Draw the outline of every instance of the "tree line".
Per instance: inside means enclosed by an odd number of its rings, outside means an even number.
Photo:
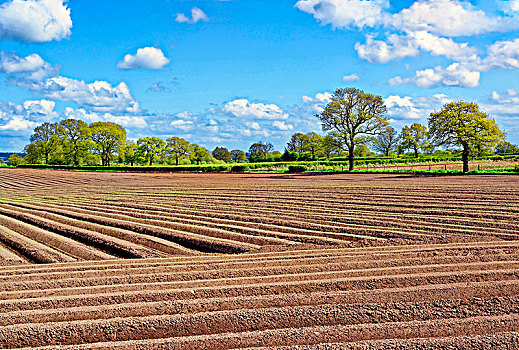
[[[439,147],[443,149],[454,149],[461,152],[464,172],[468,170],[468,160],[471,155],[489,154],[497,151],[512,153],[519,152],[517,147],[505,141],[505,134],[500,130],[495,121],[479,109],[477,104],[463,101],[446,103],[441,110],[430,113],[427,126],[416,123],[404,127],[399,134],[390,124],[383,98],[354,88],[341,88],[334,91],[331,100],[320,113],[314,115],[320,120],[325,137],[313,131],[307,134],[296,133],[292,136],[283,153],[276,151],[271,143],[259,142],[253,143],[246,152],[238,149],[230,150],[224,147],[217,147],[211,152],[205,148],[179,137],[163,139],[156,137],[145,137],[133,142],[127,138],[126,131],[121,125],[109,122],[96,122],[89,124],[79,119],[69,119],[56,123],[45,123],[35,128],[29,144],[24,149],[25,157],[13,156],[9,163],[72,165],[78,166],[83,164],[109,166],[113,162],[130,165],[139,164],[200,164],[211,163],[313,160],[340,156],[346,153],[351,171],[356,157],[369,155],[372,149],[382,155],[401,154],[409,150],[416,158],[421,153],[432,154]]]

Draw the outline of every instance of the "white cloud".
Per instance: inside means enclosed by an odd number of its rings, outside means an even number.
[[[196,23],[200,21],[205,21],[205,22],[209,21],[209,19],[205,13],[200,9],[194,6],[191,10],[191,18],[188,18],[185,14],[181,13],[177,13],[175,17],[175,21],[179,23]]]
[[[365,44],[357,43],[355,44],[355,48],[360,58],[372,63],[386,63],[392,60],[398,60],[406,57],[419,55],[420,51],[419,51],[415,42],[408,36],[403,36],[395,34],[392,34],[387,37],[386,41],[378,40],[374,40],[372,36],[368,36]]]
[[[22,104],[16,104],[9,102],[0,102],[0,130],[5,134],[13,135],[15,136],[28,135],[33,128],[45,121],[57,120],[59,118],[59,114],[54,110],[55,102],[46,100],[31,100],[23,102]]]
[[[39,93],[48,98],[74,102],[81,107],[87,108],[97,112],[117,112],[136,113],[140,111],[139,103],[132,96],[126,83],[122,82],[114,87],[109,83],[105,81],[96,81],[88,84],[83,81],[60,76],[49,78],[41,82],[35,82],[19,81],[15,83],[21,86],[28,88],[32,91]]]
[[[416,97],[392,95],[384,99],[385,104],[388,109],[388,114],[396,127],[401,127],[411,122],[424,122],[425,124],[427,118],[432,111],[439,108],[446,103],[451,101],[447,95],[441,94],[436,94],[432,96],[422,96]]]
[[[128,54],[118,63],[117,68],[126,70],[133,69],[161,69],[170,62],[170,59],[166,58],[161,49],[153,47],[145,47],[138,49],[135,55]]]
[[[193,129],[194,128],[194,124],[193,121],[187,120],[179,119],[171,122],[170,125],[171,126],[175,128],[180,129],[184,131],[188,131]]]
[[[423,88],[431,88],[439,86],[478,87],[479,86],[480,72],[472,70],[458,63],[454,63],[445,68],[439,66],[433,69],[420,70],[416,72],[414,77],[408,78],[403,78],[399,76],[393,78],[389,80],[389,85],[408,84],[413,84]]]
[[[317,93],[315,97],[315,99],[321,102],[327,103],[331,101],[333,96],[332,94],[328,92],[323,92],[325,93]]]
[[[408,8],[403,10],[398,13],[393,15],[390,21],[390,25],[396,28],[407,32],[424,31],[443,36],[468,36],[491,32],[499,32],[517,28],[518,26],[512,18],[488,17],[484,11],[476,9],[469,3],[464,1],[448,0],[426,0],[424,1],[416,1]]]
[[[457,43],[451,39],[439,37],[425,31],[419,31],[403,35],[391,34],[384,40],[374,40],[372,36],[368,36],[365,44],[356,43],[355,48],[360,58],[368,61],[372,63],[386,63],[393,60],[398,60],[407,57],[414,57],[419,55],[421,50],[425,51],[437,56],[444,56],[451,59],[462,60],[473,60],[477,59],[477,53],[476,49],[469,46],[468,43]]]
[[[300,0],[295,5],[296,8],[311,15],[323,24],[330,24],[334,27],[343,28],[357,27],[362,28],[367,26],[372,27],[380,23],[380,21],[384,14],[384,10],[389,7],[389,0]]]
[[[513,15],[517,14],[519,11],[519,0],[498,0],[498,5],[502,11],[508,14]]]
[[[58,70],[45,61],[37,54],[31,54],[25,57],[20,57],[15,53],[11,53],[4,51],[0,51],[0,72],[12,75],[23,75],[25,79],[34,80],[41,80],[48,76],[54,75],[58,73]]]
[[[479,67],[482,70],[487,71],[491,69],[497,68],[510,69],[519,69],[519,38],[511,41],[500,41],[496,42],[489,47],[487,51],[487,56],[480,62]]]
[[[272,126],[277,128],[277,129],[285,131],[289,130],[293,130],[293,125],[287,124],[283,121],[274,121],[272,124]]]
[[[147,122],[143,116],[139,116],[115,115],[108,113],[99,114],[95,112],[89,112],[82,108],[74,109],[70,107],[66,107],[64,112],[65,118],[79,119],[89,123],[102,121],[115,123],[127,127],[144,128],[148,126]]]
[[[344,75],[342,79],[343,82],[351,82],[358,81],[360,80],[360,76],[357,74],[354,73],[349,75]]]
[[[252,103],[245,99],[236,99],[236,100],[228,102],[224,105],[222,110],[227,113],[229,113],[236,117],[248,117],[262,119],[287,119],[288,115],[281,108],[274,104]]]
[[[70,11],[63,0],[11,0],[3,3],[0,7],[0,40],[16,40],[26,42],[45,42],[67,38],[71,34],[72,21],[70,15]]]

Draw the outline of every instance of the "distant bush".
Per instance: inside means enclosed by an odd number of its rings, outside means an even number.
[[[289,173],[301,173],[307,171],[307,167],[304,165],[289,165],[288,170]]]
[[[249,166],[244,164],[239,164],[241,165],[235,165],[231,167],[230,171],[233,172],[244,172],[249,170]]]

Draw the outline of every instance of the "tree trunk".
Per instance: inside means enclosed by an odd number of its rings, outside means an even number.
[[[149,161],[149,165],[152,166],[153,162],[153,156],[150,155]]]
[[[179,163],[179,158],[177,154],[176,159],[176,164],[178,167]]]
[[[418,149],[416,147],[414,148],[415,158],[418,158]]]
[[[463,173],[465,173],[469,171],[469,166],[468,162],[469,154],[469,150],[467,146],[464,146],[462,153],[463,169]]]
[[[354,146],[352,146],[348,148],[348,153],[349,167],[349,171],[352,171],[354,168]]]

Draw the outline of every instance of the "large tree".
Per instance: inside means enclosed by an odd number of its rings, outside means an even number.
[[[112,157],[115,152],[121,149],[126,140],[126,130],[120,125],[109,122],[95,122],[90,125],[91,138],[94,143],[92,150],[101,157],[102,165],[105,166],[110,166],[110,162]]]
[[[81,120],[71,119],[60,121],[58,128],[58,133],[62,139],[66,154],[76,167],[78,166],[88,150],[90,145],[90,140],[91,130],[85,122]]]
[[[460,147],[462,150],[463,172],[467,172],[469,168],[468,160],[471,153],[476,149],[493,149],[500,143],[504,141],[504,134],[497,125],[494,119],[490,118],[487,114],[479,110],[478,104],[460,101],[445,104],[440,111],[431,113],[429,119],[429,131],[436,145],[448,147]]]
[[[349,171],[353,170],[354,166],[354,154],[355,146],[366,142],[370,136],[377,136],[388,124],[388,118],[383,116],[387,110],[382,98],[355,88],[340,88],[335,90],[331,99],[322,112],[315,115],[320,119],[323,131],[333,131],[340,141],[348,151],[349,165]]]
[[[304,149],[305,151],[310,153],[312,159],[316,159],[316,157],[319,157],[323,155],[323,137],[315,132],[311,132],[306,135],[306,144],[304,145]]]
[[[227,163],[231,162],[232,158],[231,154],[227,148],[223,147],[217,147],[213,150],[212,155],[213,157],[218,160],[221,160]]]
[[[198,165],[199,165],[204,162],[211,162],[212,158],[211,153],[205,148],[199,145],[193,143],[192,147],[192,151],[190,155],[191,160],[197,164]]]
[[[308,137],[306,134],[300,133],[296,133],[291,136],[291,138],[287,144],[286,150],[293,152],[301,153],[305,151],[305,147],[308,141]]]
[[[411,150],[414,152],[415,158],[417,158],[420,150],[424,151],[429,149],[430,145],[429,138],[429,132],[426,126],[422,125],[418,123],[415,123],[410,126],[405,126],[402,131],[400,138],[401,139],[401,143],[404,149]]]
[[[231,157],[233,162],[240,163],[245,162],[247,158],[245,152],[241,150],[236,149],[231,151],[230,150]]]
[[[167,144],[166,148],[168,154],[175,158],[175,164],[179,166],[179,161],[182,157],[189,156],[192,150],[192,147],[188,141],[182,138],[176,137],[171,137],[166,140]]]
[[[152,165],[156,157],[162,155],[164,151],[166,143],[162,139],[155,137],[147,137],[145,138],[141,138],[137,140],[138,151],[147,161],[150,166]]]
[[[248,153],[249,160],[252,162],[256,162],[266,160],[270,152],[272,152],[274,147],[271,143],[264,143],[260,141],[260,142],[255,143],[250,146]]]
[[[393,127],[387,126],[378,136],[374,138],[372,142],[372,146],[375,151],[380,152],[386,156],[389,156],[389,153],[394,151],[399,141],[398,133]]]
[[[51,156],[58,149],[60,144],[60,140],[58,136],[58,124],[45,122],[41,125],[35,128],[33,134],[30,139],[31,144],[26,147],[26,151],[29,157],[34,160],[41,158],[43,159],[44,164],[48,164]]]
[[[134,165],[137,157],[138,151],[138,145],[135,143],[131,142],[127,140],[123,146],[122,149],[122,153],[124,157],[124,161],[127,165],[128,163],[132,166]]]

